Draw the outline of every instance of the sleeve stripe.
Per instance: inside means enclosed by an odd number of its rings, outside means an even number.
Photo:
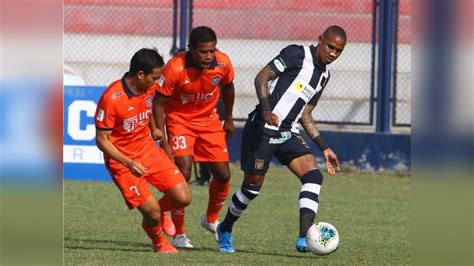
[[[101,130],[107,131],[112,130],[114,129],[112,128],[104,128],[96,126],[96,129]]]

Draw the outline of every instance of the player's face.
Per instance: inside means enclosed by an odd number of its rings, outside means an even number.
[[[346,40],[330,32],[327,38],[322,35],[319,36],[318,41],[319,46],[318,51],[318,57],[321,63],[325,64],[329,64],[336,60],[341,54],[346,44]]]
[[[211,63],[214,58],[216,49],[216,42],[207,42],[205,43],[200,43],[195,47],[191,47],[190,45],[190,51],[192,60],[195,65],[202,69],[207,69],[209,68]]]
[[[139,73],[140,83],[140,88],[143,92],[144,91],[148,90],[161,76],[162,72],[162,68],[154,68],[152,72],[148,74],[144,74],[144,72]]]

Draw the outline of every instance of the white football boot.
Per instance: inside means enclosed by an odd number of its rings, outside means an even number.
[[[186,236],[185,234],[178,234],[173,238],[172,245],[177,248],[191,249],[193,246],[190,242],[190,241]]]
[[[214,235],[215,241],[218,241],[217,228],[219,221],[215,221],[214,223],[208,223],[207,219],[207,215],[205,213],[202,217],[201,222],[202,227],[206,229],[206,230],[210,232]]]

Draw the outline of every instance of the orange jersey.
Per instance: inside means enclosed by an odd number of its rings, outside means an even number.
[[[163,71],[164,83],[163,87],[158,87],[158,92],[163,95],[170,96],[169,102],[165,109],[165,113],[167,122],[188,123],[196,124],[211,123],[219,120],[216,109],[220,94],[220,85],[232,83],[234,76],[234,69],[228,56],[222,52],[216,51],[215,56],[210,68],[202,71],[194,66],[189,52],[183,52],[173,57],[166,65]]]
[[[150,136],[149,120],[152,116],[152,102],[157,86],[156,84],[149,88],[145,94],[141,95],[135,95],[130,89],[125,81],[125,77],[112,83],[103,93],[99,101],[95,115],[95,124],[97,129],[107,129],[112,130],[109,140],[114,146],[126,156],[134,160],[143,158],[151,152],[157,152],[152,150],[157,148],[155,143]],[[106,162],[108,162],[107,156],[104,156]]]

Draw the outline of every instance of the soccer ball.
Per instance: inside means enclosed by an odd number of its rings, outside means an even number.
[[[336,228],[332,224],[325,222],[319,222],[314,224],[308,229],[306,238],[307,244],[308,249],[312,252],[318,255],[325,255],[329,254],[337,249],[339,242],[339,234]]]

